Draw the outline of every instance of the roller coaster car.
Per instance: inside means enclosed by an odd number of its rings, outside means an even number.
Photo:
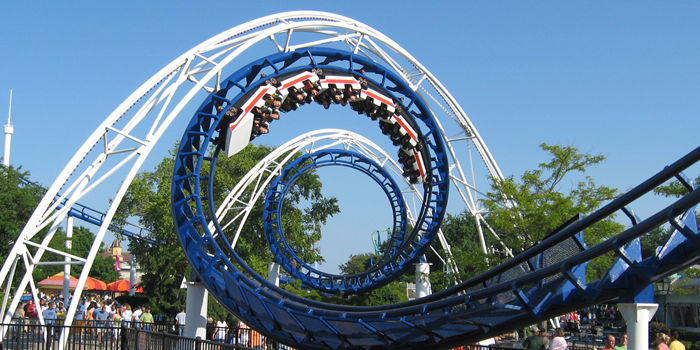
[[[240,109],[239,116],[231,118],[232,122],[228,123],[228,128],[226,132],[225,145],[224,150],[227,156],[229,157],[241,151],[250,141],[254,123],[254,115],[252,111],[256,107],[263,107],[265,104],[265,100],[263,97],[267,94],[274,92],[274,87],[268,85],[264,85],[257,88],[250,99],[247,100]]]
[[[299,72],[273,81],[271,77],[261,86],[255,89],[241,107],[240,116],[229,116],[228,121],[222,120],[227,126],[224,149],[228,157],[242,150],[253,138],[263,133],[256,129],[255,118],[261,121],[271,121],[279,118],[279,111],[286,112],[297,109],[298,105],[315,101],[327,108],[331,103],[350,104],[352,109],[359,113],[368,115],[372,120],[378,120],[381,131],[391,139],[393,144],[400,147],[405,153],[399,152],[401,162],[404,166],[404,173],[411,183],[426,183],[426,166],[420,142],[420,135],[412,121],[404,115],[400,104],[369,85],[364,78],[340,74],[325,74],[317,69]]]

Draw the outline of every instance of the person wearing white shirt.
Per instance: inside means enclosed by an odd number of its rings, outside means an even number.
[[[125,327],[130,328],[132,323],[132,317],[133,319],[132,311],[130,305],[126,304],[122,314],[123,320],[124,323],[125,321]]]
[[[183,336],[186,319],[186,316],[185,309],[182,309],[180,313],[179,313],[175,316],[175,320],[178,328],[178,332],[179,336]]]
[[[137,306],[135,311],[133,311],[132,316],[133,325],[135,328],[139,328],[140,326],[140,318],[143,312],[141,308],[141,306]]]

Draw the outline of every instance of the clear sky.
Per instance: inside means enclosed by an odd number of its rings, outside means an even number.
[[[5,125],[10,87],[14,90],[12,164],[31,172],[32,178],[48,187],[95,127],[139,85],[180,54],[208,38],[238,24],[272,13],[295,10],[322,10],[347,16],[373,26],[400,44],[429,69],[459,101],[486,142],[505,175],[520,174],[545,159],[538,146],[542,142],[575,146],[583,151],[607,156],[607,162],[587,172],[599,183],[625,190],[647,178],[665,165],[697,147],[700,100],[700,2],[605,1],[460,1],[438,2],[398,1],[292,1],[288,2],[192,1],[69,1],[4,1],[0,7],[0,118]],[[363,241],[368,246],[349,251],[355,253],[369,247],[369,228],[360,229],[361,237],[338,238],[332,245],[346,247],[348,240]],[[346,260],[348,252],[324,251],[331,269]],[[361,201],[332,192],[347,204],[347,212],[362,214]]]

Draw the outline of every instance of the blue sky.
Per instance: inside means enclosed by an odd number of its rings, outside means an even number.
[[[688,1],[662,2],[640,1],[602,2],[523,1],[517,2],[463,1],[437,2],[397,1],[310,2],[152,1],[88,2],[11,1],[0,5],[0,117],[5,125],[9,90],[14,88],[12,164],[30,171],[34,180],[48,186],[96,126],[139,85],[180,54],[208,38],[238,24],[272,13],[295,10],[318,10],[339,13],[375,27],[404,47],[436,76],[458,100],[486,142],[505,175],[519,174],[546,159],[538,146],[542,142],[575,146],[585,152],[607,155],[607,162],[587,172],[599,183],[625,190],[647,178],[664,166],[698,146],[697,128],[700,105],[700,2]],[[362,201],[346,196],[347,208],[361,215]],[[329,265],[334,266],[345,261],[347,254],[331,251]],[[332,241],[333,246],[344,246],[358,237],[346,237]],[[359,239],[369,245],[369,232]],[[646,203],[635,209],[645,212]]]

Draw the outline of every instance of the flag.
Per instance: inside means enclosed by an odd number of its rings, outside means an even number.
[[[121,270],[120,265],[120,258],[118,254],[115,254],[115,265],[114,269],[115,271],[119,271]]]

